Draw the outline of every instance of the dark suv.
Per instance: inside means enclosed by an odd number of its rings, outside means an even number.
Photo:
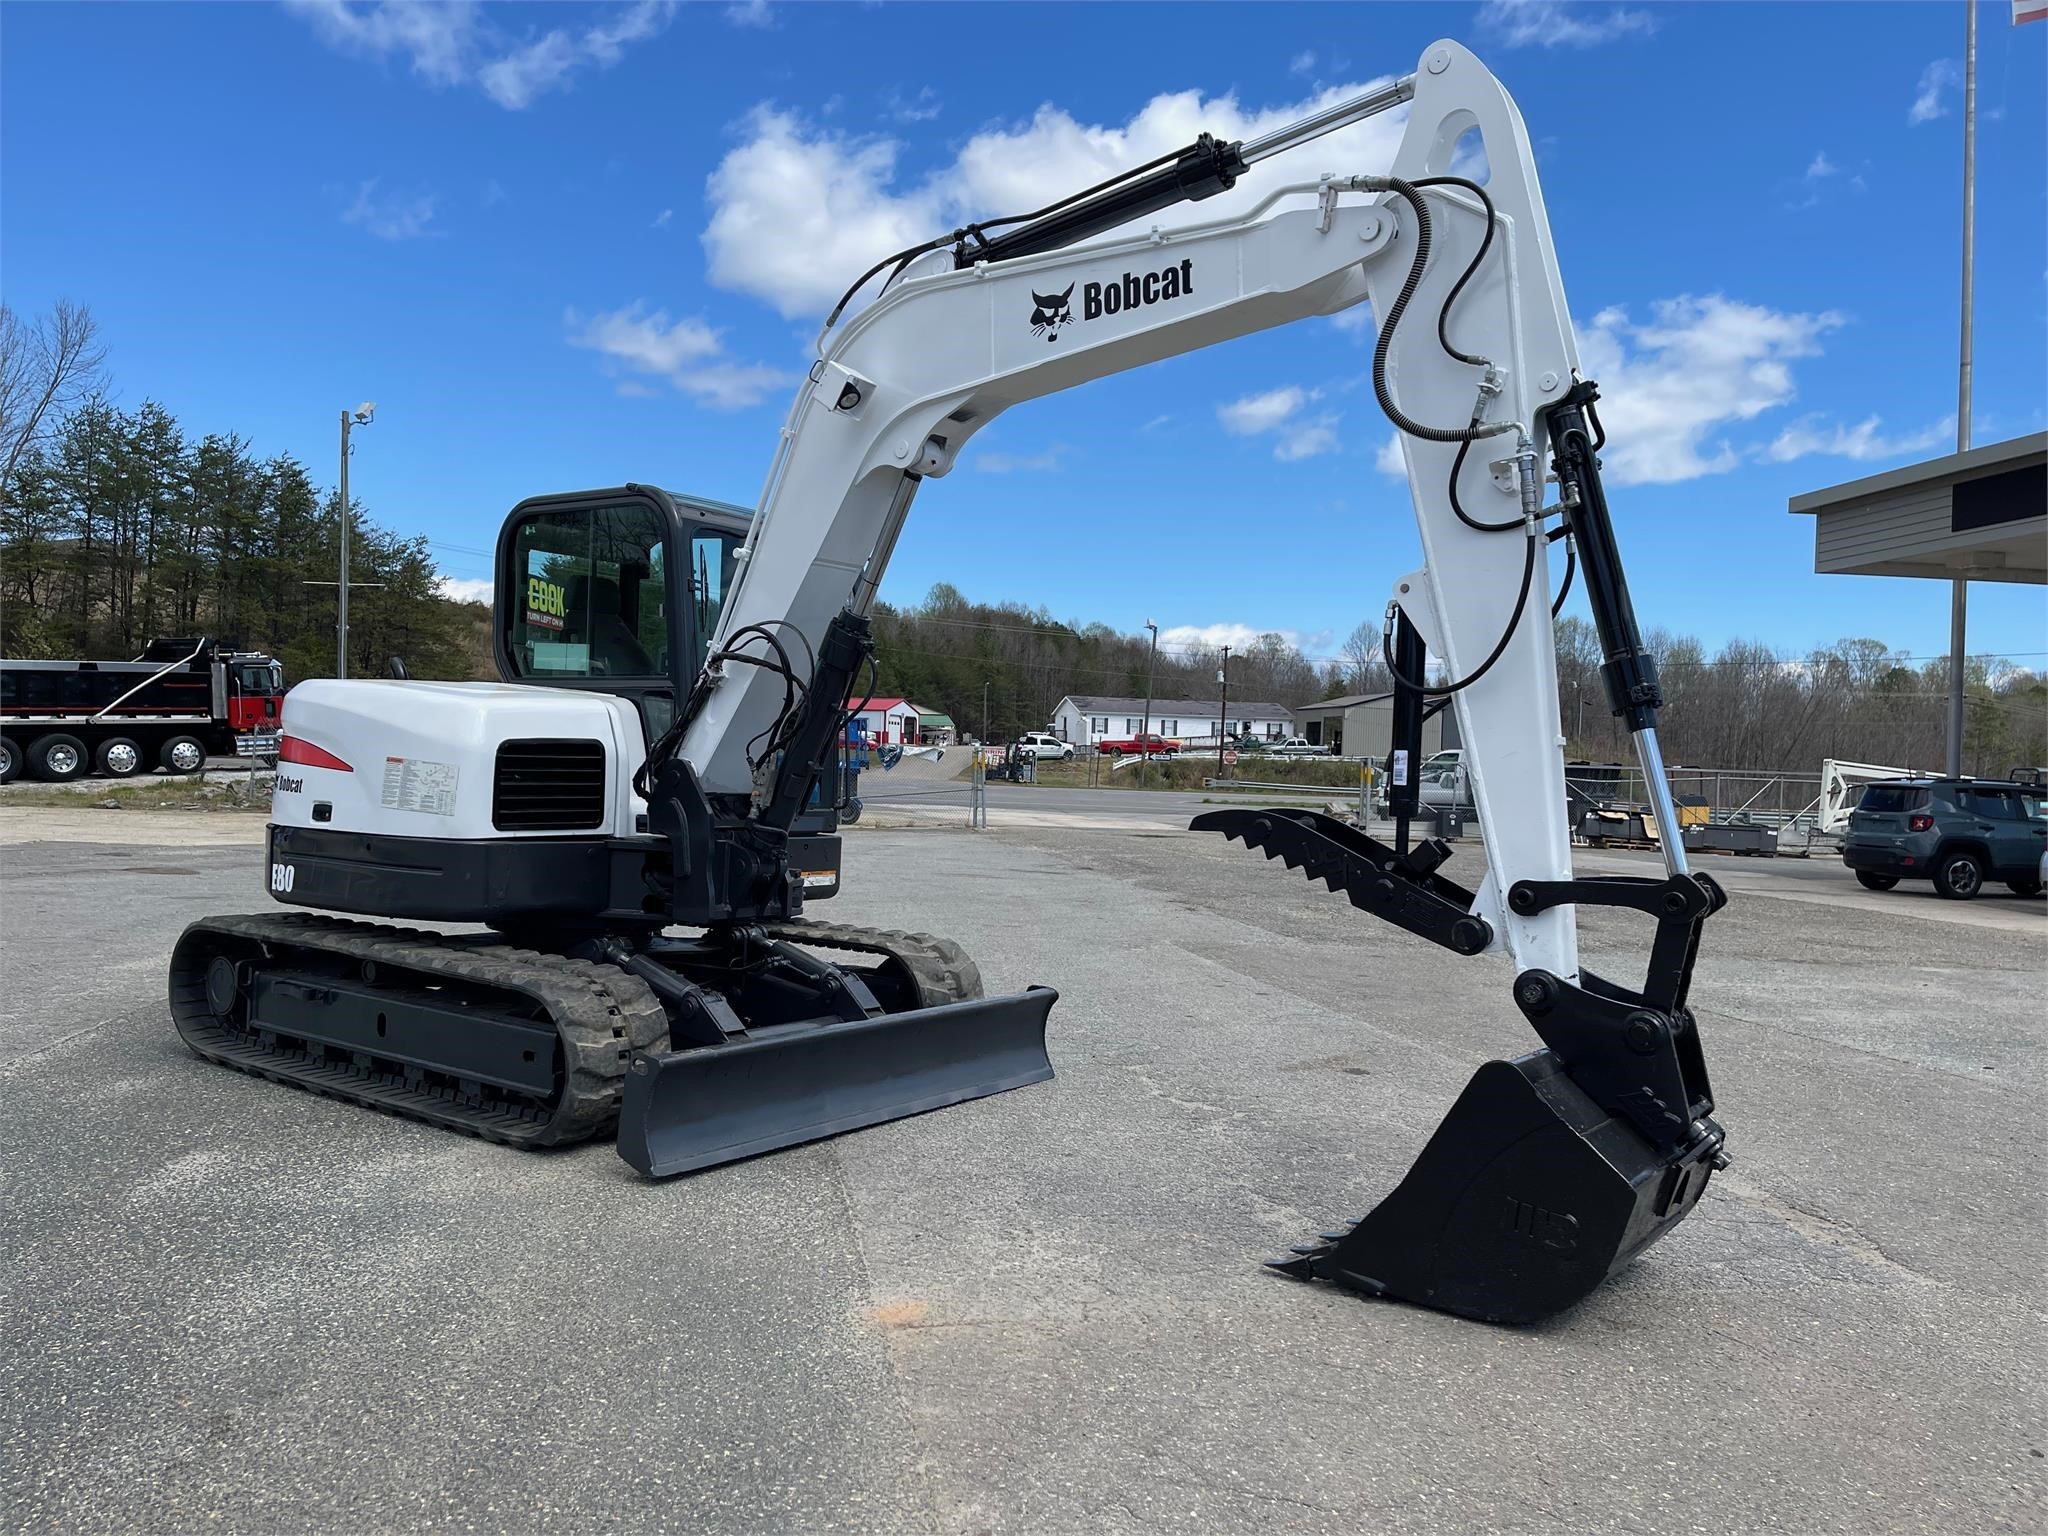
[[[1932,879],[1938,894],[1951,899],[1973,899],[1989,878],[2004,882],[2017,894],[2031,897],[2042,893],[2042,860],[2048,845],[2048,815],[2041,786],[1974,779],[1916,778],[1874,782],[1866,787],[1850,819],[1842,850],[1844,861],[1866,888],[1887,891],[1903,879]]]

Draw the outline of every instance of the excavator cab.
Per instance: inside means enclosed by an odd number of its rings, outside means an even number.
[[[639,714],[647,743],[657,742],[674,724],[679,689],[685,690],[703,667],[725,598],[733,583],[753,513],[734,504],[632,484],[619,487],[528,498],[510,512],[499,537],[492,645],[502,681],[609,694],[628,701]],[[849,780],[837,760],[817,775],[817,788],[792,830],[811,835],[832,833],[847,805],[840,787]],[[808,866],[810,900],[837,892],[836,857],[831,881],[822,880],[815,859]]]

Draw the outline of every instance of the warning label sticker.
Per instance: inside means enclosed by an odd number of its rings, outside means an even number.
[[[380,802],[386,807],[446,816],[454,815],[458,771],[456,765],[401,757],[386,757]]]
[[[837,869],[820,871],[801,871],[804,888],[810,889],[836,887],[839,877]]]

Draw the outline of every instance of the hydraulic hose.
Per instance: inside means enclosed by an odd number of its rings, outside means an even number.
[[[1372,380],[1376,398],[1385,414],[1400,430],[1423,440],[1447,443],[1466,443],[1513,429],[1512,422],[1454,428],[1430,427],[1408,416],[1395,401],[1385,375],[1393,338],[1427,267],[1433,237],[1430,212],[1418,187],[1450,183],[1478,192],[1488,211],[1485,234],[1477,252],[1452,288],[1439,315],[1438,332],[1440,344],[1455,360],[1475,366],[1490,366],[1487,359],[1473,357],[1450,346],[1445,329],[1450,304],[1460,294],[1490,247],[1494,222],[1491,202],[1477,185],[1461,177],[1433,177],[1416,184],[1392,176],[1368,179],[1371,185],[1382,184],[1409,204],[1416,221],[1415,253],[1403,284],[1380,329],[1372,364]]]

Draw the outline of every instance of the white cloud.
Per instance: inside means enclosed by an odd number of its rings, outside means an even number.
[[[1341,417],[1336,413],[1324,413],[1290,423],[1281,431],[1274,450],[1275,459],[1285,462],[1292,462],[1333,451],[1340,446],[1336,428]]]
[[[663,209],[652,222],[652,227],[657,229],[666,227],[671,223],[673,216],[673,209]]]
[[[376,238],[391,241],[407,240],[429,234],[437,200],[434,194],[425,192],[410,196],[377,194],[378,178],[373,178],[359,184],[354,202],[340,214],[343,222],[360,226]]]
[[[1623,484],[1679,482],[1734,469],[1742,454],[1716,431],[1791,401],[1795,392],[1790,361],[1819,353],[1819,338],[1845,322],[1838,312],[1810,314],[1775,311],[1718,295],[1684,295],[1652,304],[1650,322],[1637,325],[1620,306],[1604,310],[1579,332],[1586,375],[1599,381],[1603,397],[1600,408],[1610,439],[1603,457],[1614,479]]]
[[[1179,147],[1206,129],[1227,140],[1253,137],[1362,92],[1378,81],[1334,84],[1297,101],[1258,108],[1191,90],[1155,96],[1123,124],[1083,123],[1056,106],[1042,106],[1029,121],[986,128],[963,144],[955,158],[916,181],[898,182],[901,144],[889,137],[856,137],[825,128],[782,108],[758,106],[743,125],[742,140],[716,167],[707,183],[712,215],[703,234],[711,279],[720,286],[758,296],[788,318],[821,316],[859,273],[888,254],[946,232],[968,220],[1034,209]],[[1266,161],[1231,192],[1144,218],[1167,227],[1242,213],[1278,184],[1314,180],[1321,171],[1382,172],[1390,163],[1405,121],[1405,110],[1383,114]]]
[[[1237,400],[1217,408],[1218,417],[1225,430],[1235,435],[1254,435],[1273,430],[1284,423],[1313,397],[1310,392],[1298,386],[1287,386]]]
[[[1204,625],[1180,625],[1161,628],[1158,639],[1161,650],[1192,651],[1213,651],[1227,644],[1235,652],[1248,651],[1263,635],[1276,634],[1290,646],[1301,647],[1304,641],[1301,633],[1292,629],[1270,630],[1241,623],[1223,622]]]
[[[1922,72],[1915,97],[1908,111],[1909,124],[1919,124],[1946,116],[1949,109],[1943,98],[1945,92],[1958,88],[1962,82],[1961,70],[1954,60],[1938,59],[1928,64]]]
[[[725,20],[737,27],[767,30],[778,25],[772,8],[765,0],[740,0],[726,6],[724,12]]]
[[[404,3],[400,0],[378,0],[360,5],[350,0],[285,0],[286,9],[302,17],[331,48],[377,57],[389,54],[404,54],[415,72],[434,85],[454,85],[469,77],[471,56],[483,30],[480,7],[472,0],[433,5]]]
[[[454,578],[443,575],[437,578],[436,587],[440,596],[455,602],[491,604],[494,596],[494,582],[488,578]]]
[[[1370,303],[1361,302],[1331,317],[1331,323],[1340,331],[1355,338],[1373,339],[1377,334],[1377,322]]]
[[[1305,50],[1293,56],[1288,66],[1291,74],[1308,75],[1316,68],[1317,56],[1313,51]]]
[[[482,205],[487,208],[496,206],[509,200],[509,195],[501,183],[494,177],[487,180],[482,199]]]
[[[553,29],[522,41],[507,36],[487,21],[475,0],[430,4],[407,0],[286,0],[287,7],[305,20],[322,40],[340,51],[372,57],[404,56],[418,76],[439,87],[472,82],[507,110],[521,110],[545,93],[566,87],[577,73],[589,67],[608,68],[621,60],[627,45],[656,36],[672,20],[677,0],[639,0],[603,14],[585,27]]]
[[[914,97],[906,97],[899,87],[892,86],[881,97],[885,115],[893,121],[906,124],[928,121],[939,116],[943,109],[943,103],[931,86],[921,86]]]
[[[1656,30],[1656,20],[1649,12],[1618,7],[1567,5],[1563,0],[1485,0],[1478,13],[1477,26],[1482,33],[1508,47],[1540,46],[1546,48],[1562,46],[1584,48],[1626,36],[1650,34]]]
[[[1018,472],[1046,472],[1059,470],[1062,457],[1069,451],[1066,445],[1057,443],[1038,453],[1021,455],[997,451],[985,451],[976,453],[971,460],[973,467],[980,472],[998,474]]]
[[[1321,392],[1297,386],[1287,386],[1238,399],[1217,407],[1217,417],[1226,432],[1239,436],[1276,435],[1274,457],[1283,462],[1292,462],[1335,450],[1339,445],[1337,427],[1341,418],[1335,411],[1304,415],[1304,408],[1321,399]]]
[[[1824,150],[1817,151],[1804,174],[1809,181],[1819,180],[1839,174],[1839,167],[1834,164]]]
[[[793,385],[796,376],[764,364],[737,363],[725,355],[721,333],[702,320],[686,316],[673,321],[665,310],[648,311],[642,300],[618,310],[595,314],[586,320],[573,309],[564,313],[570,344],[600,353],[615,366],[633,374],[666,380],[677,391],[716,409],[739,409],[757,404],[767,393]],[[620,393],[635,393],[627,387],[639,381],[629,378],[620,385]]]
[[[1377,451],[1375,463],[1379,472],[1405,481],[1407,474],[1405,458],[1403,453],[1400,434],[1396,431],[1390,435]]]
[[[1772,462],[1787,462],[1816,453],[1859,461],[1886,459],[1921,453],[1952,439],[1956,428],[1953,416],[1918,431],[1887,438],[1881,431],[1882,419],[1875,414],[1852,426],[1828,422],[1818,415],[1803,417],[1784,428],[1763,454]]]

